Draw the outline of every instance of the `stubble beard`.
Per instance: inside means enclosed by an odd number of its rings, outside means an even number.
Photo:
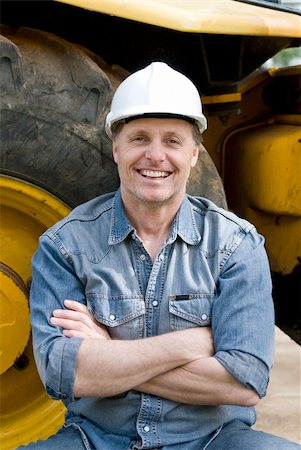
[[[153,209],[154,207],[159,208],[168,204],[178,196],[183,196],[181,191],[179,189],[178,191],[166,192],[164,196],[163,194],[158,198],[150,198],[145,194],[138,189],[133,188],[129,187],[125,187],[124,190],[127,198],[132,198],[135,204],[140,204],[138,203],[148,206]]]

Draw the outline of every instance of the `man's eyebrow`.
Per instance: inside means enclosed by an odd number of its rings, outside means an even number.
[[[135,128],[137,129],[133,128],[135,129],[130,130],[128,135],[130,136],[138,134],[149,134],[149,132],[142,128]]]
[[[128,138],[131,138],[137,135],[143,135],[147,136],[151,134],[151,131],[144,129],[146,128],[136,127],[138,128],[134,128],[128,131]],[[185,138],[177,128],[172,128],[167,130],[162,131],[162,136],[165,137],[176,137],[182,140]]]

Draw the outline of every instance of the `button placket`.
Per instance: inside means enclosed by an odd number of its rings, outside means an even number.
[[[145,318],[145,326],[146,336],[152,336],[157,334],[161,298],[165,283],[166,270],[164,270],[165,255],[163,250],[152,263],[148,255],[146,256],[140,249],[136,254],[136,260],[138,265],[144,273],[147,283],[145,293],[145,302],[147,310]],[[142,394],[141,399],[141,407],[138,418],[137,425],[137,430],[142,440],[142,444],[143,448],[156,448],[160,444],[160,440],[157,428],[159,419],[161,416],[161,406],[160,400],[146,394]]]

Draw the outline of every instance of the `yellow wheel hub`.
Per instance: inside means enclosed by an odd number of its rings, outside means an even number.
[[[38,238],[47,228],[62,218],[70,211],[67,206],[44,190],[23,181],[8,177],[0,176],[0,190],[1,208],[0,213],[1,227],[0,232],[1,252],[0,275],[0,309],[1,313],[0,326],[0,415],[1,424],[0,445],[1,450],[9,450],[39,439],[44,439],[56,432],[63,422],[65,407],[61,402],[51,400],[47,395],[38,375],[33,356],[30,335],[30,327],[28,293],[28,286],[31,276],[31,258],[38,245]]]
[[[20,277],[10,268],[2,263],[0,263],[0,303],[1,307],[0,330],[0,375],[6,372],[15,362],[19,356],[21,356],[28,343],[30,335],[30,323],[28,301],[28,293],[26,287]]]

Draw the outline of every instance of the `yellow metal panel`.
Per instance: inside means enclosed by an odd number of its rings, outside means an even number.
[[[207,96],[202,96],[202,103],[205,104],[214,104],[221,103],[236,102],[240,102],[241,100],[241,93],[235,93],[237,92],[233,93],[217,95]]]
[[[301,254],[301,130],[300,116],[294,115],[275,117],[275,121],[261,125],[255,125],[233,133],[227,142],[225,153],[225,185],[229,207],[255,224],[257,228],[266,238],[266,245],[272,269],[276,272],[280,272],[286,274],[291,272],[297,264],[297,259]]]
[[[56,0],[61,2],[94,11],[150,24],[185,32],[246,35],[301,37],[301,17],[295,14],[229,0]]]
[[[301,218],[299,217],[275,215],[266,213],[262,211],[249,208],[246,211],[246,215],[249,221],[255,224],[259,232],[265,236],[265,244],[268,254],[271,267],[273,271],[285,274],[291,273],[298,264],[297,258],[301,256]]]
[[[301,217],[301,130],[300,126],[295,125],[298,116],[285,116],[288,120],[292,117],[292,123],[281,124],[277,123],[250,129],[237,134],[229,140],[227,147],[231,149],[231,157],[228,149],[231,165],[227,168],[230,170],[233,163],[238,171],[237,175],[243,184],[248,205],[253,208],[274,214]],[[241,188],[236,191],[241,193]]]

